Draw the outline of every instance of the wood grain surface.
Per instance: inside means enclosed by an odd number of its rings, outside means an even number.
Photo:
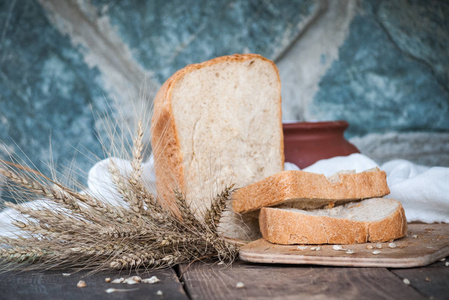
[[[403,269],[333,267],[300,265],[255,264],[239,261],[230,266],[197,262],[190,266],[181,265],[177,273],[173,269],[155,271],[140,275],[145,278],[155,275],[162,280],[158,283],[133,285],[104,283],[104,278],[109,277],[113,278],[128,277],[129,273],[104,272],[88,276],[86,272],[73,273],[69,276],[63,276],[61,271],[6,273],[0,274],[0,299],[162,299],[315,299],[435,299],[448,299],[449,291],[449,268],[441,261],[426,267]],[[131,290],[109,294],[105,292],[109,287]],[[86,280],[87,288],[79,288],[75,285],[81,279]],[[405,277],[411,282],[407,286],[403,281]],[[245,285],[241,288],[236,287],[239,282]],[[163,295],[157,295],[158,290],[162,291]],[[180,281],[177,277],[182,274]]]
[[[322,299],[428,299],[412,287],[404,284],[401,278],[397,277],[386,268],[345,268],[280,265],[261,265],[242,262],[236,262],[231,267],[202,264],[194,264],[186,270],[186,266],[182,266],[183,276],[187,292],[192,299]],[[244,288],[236,288],[239,282],[244,284]]]
[[[162,281],[157,283],[151,284],[142,283],[131,285],[106,283],[104,278],[109,277],[113,279],[122,277],[126,278],[130,276],[130,272],[102,272],[94,275],[90,275],[85,271],[73,273],[69,276],[64,276],[61,271],[29,272],[9,272],[0,274],[0,299],[28,299],[32,300],[51,299],[93,299],[97,300],[108,299],[188,299],[176,274],[172,269],[151,271],[145,274],[138,274],[143,278],[148,278],[155,275]],[[84,288],[78,288],[77,284],[79,280],[84,280],[88,286]],[[106,293],[109,288],[128,290],[123,292]],[[162,295],[157,295],[158,290],[162,291]]]
[[[449,299],[449,266],[445,265],[449,260],[437,262],[426,268],[398,269],[391,270],[391,272],[402,279],[407,278],[410,282],[410,286],[417,290],[429,299]]]
[[[339,266],[378,267],[407,268],[428,265],[440,259],[449,255],[449,224],[409,224],[407,237],[395,241],[397,248],[390,248],[388,243],[380,243],[381,249],[376,248],[377,243],[367,244],[342,245],[343,249],[349,250],[353,250],[354,254],[349,254],[344,251],[337,251],[333,249],[333,245],[320,245],[320,251],[312,251],[312,245],[308,245],[305,249],[299,248],[298,245],[280,245],[272,244],[263,239],[252,242],[241,248],[240,253],[240,258],[245,261],[260,263],[308,264],[318,265]],[[373,255],[373,250],[380,250],[379,254]],[[373,246],[373,249],[368,249],[367,245]]]

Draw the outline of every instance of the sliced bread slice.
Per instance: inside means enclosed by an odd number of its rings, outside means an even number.
[[[259,55],[248,54],[220,57],[200,64],[190,65],[176,73],[163,84],[155,99],[152,123],[152,145],[155,162],[156,183],[158,199],[176,210],[173,200],[173,188],[180,188],[185,195],[199,218],[210,207],[212,198],[227,185],[234,183],[236,187],[246,186],[283,170],[284,163],[280,81],[278,71],[273,62]],[[239,228],[245,229],[246,225],[239,224]],[[226,235],[236,236],[229,230]]]
[[[331,206],[362,199],[378,197],[382,197],[390,193],[386,179],[386,173],[376,168],[359,173],[342,172],[328,178],[321,174],[313,173],[302,171],[284,171],[266,178],[253,184],[240,189],[233,194],[233,208],[236,213],[245,213],[258,210],[263,207],[281,205],[303,209],[319,208],[329,204]]]
[[[262,208],[259,217],[260,229],[264,238],[271,243],[282,244],[347,244],[371,242],[384,242],[400,238],[406,235],[407,223],[404,210],[400,202],[392,199],[378,198],[373,198],[332,208],[308,211],[291,208],[286,209],[272,208]]]

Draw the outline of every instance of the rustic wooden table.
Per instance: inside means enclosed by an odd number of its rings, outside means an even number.
[[[117,278],[130,276],[128,272],[104,272],[88,276],[86,271],[75,272],[68,276],[64,276],[62,271],[24,272],[11,272],[0,274],[0,299],[180,299],[332,299],[449,299],[449,269],[446,265],[447,261],[439,261],[426,267],[403,269],[333,267],[255,264],[238,261],[231,266],[219,265],[215,263],[197,262],[189,266],[183,265],[173,269],[158,270],[140,274],[143,279],[155,275],[162,281],[152,284],[139,283],[134,285],[105,283],[105,277]],[[77,284],[80,279],[86,281],[87,287],[78,289]],[[110,288],[122,290],[111,293],[105,292]],[[405,277],[410,281],[410,285],[404,284]],[[239,282],[243,283],[245,287],[237,288]]]

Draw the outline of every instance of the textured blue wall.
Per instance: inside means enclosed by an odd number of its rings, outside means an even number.
[[[105,15],[109,17],[111,24],[116,27],[123,40],[132,50],[134,58],[147,69],[152,70],[156,75],[158,81],[162,83],[175,72],[188,64],[201,62],[219,56],[245,52],[258,53],[266,57],[273,59],[283,51],[294,39],[301,28],[300,23],[317,9],[316,3],[312,0],[254,1],[227,0],[211,1],[189,1],[177,0],[171,1],[161,0],[149,1],[127,0],[118,1],[104,0],[91,0],[93,4]]]
[[[51,136],[53,155],[56,166],[67,164],[75,155],[81,169],[87,171],[94,162],[91,158],[104,155],[95,133],[100,126],[93,114],[105,112],[112,102],[111,88],[116,82],[101,64],[95,62],[88,44],[84,44],[79,40],[89,40],[94,32],[96,38],[106,37],[103,45],[108,45],[111,34],[106,28],[112,28],[114,49],[126,49],[113,54],[130,53],[130,58],[116,58],[124,66],[129,59],[152,77],[151,81],[161,84],[174,72],[188,64],[204,61],[220,55],[248,52],[259,53],[278,62],[308,33],[320,30],[320,21],[329,9],[336,6],[335,2],[310,0],[282,1],[176,1],[46,0],[0,1],[0,139],[8,146],[0,150],[0,157],[5,158],[9,152],[24,156],[19,149],[23,150],[38,168],[45,171],[45,162],[50,160],[49,145]],[[449,21],[449,1],[399,1],[349,0],[339,4],[344,11],[350,11],[351,3],[361,4],[348,22],[348,33],[337,50],[338,56],[319,79],[317,91],[303,109],[317,120],[347,119],[351,125],[347,136],[362,136],[369,133],[404,132],[449,132]],[[66,9],[77,11],[78,17],[66,20],[60,13]],[[317,40],[309,37],[312,43],[325,45],[327,41]],[[327,56],[322,56],[322,60],[316,67],[326,63]],[[122,70],[122,78],[128,78],[128,71]],[[123,107],[132,105],[126,101],[121,101]],[[84,156],[76,148],[91,155]],[[95,32],[82,30],[93,27]],[[285,109],[297,109],[293,105]],[[64,29],[60,24],[69,24]],[[133,82],[138,87],[142,82]]]
[[[371,132],[408,131],[424,130],[431,131],[449,131],[449,23],[447,19],[449,12],[449,5],[445,4],[434,7],[425,1],[411,1],[408,7],[401,7],[398,1],[383,1],[372,0],[363,2],[363,13],[356,15],[350,26],[348,37],[339,50],[339,59],[334,62],[319,84],[319,90],[309,110],[319,119],[326,120],[345,119],[350,122],[349,136],[366,134]]]
[[[104,112],[107,98],[102,87],[102,78],[97,69],[88,67],[84,62],[80,49],[73,47],[69,37],[61,35],[49,21],[42,7],[36,1],[21,0],[15,1],[0,1],[1,38],[0,59],[0,139],[9,146],[9,150],[23,158],[27,155],[37,168],[48,174],[45,166],[52,158],[56,166],[67,165],[76,155],[78,166],[83,170],[88,170],[92,164],[91,160],[95,155],[102,156],[102,149],[96,135],[93,111]],[[50,138],[53,153],[50,155]],[[6,153],[0,152],[0,156],[7,157]],[[81,146],[81,153],[75,149]]]

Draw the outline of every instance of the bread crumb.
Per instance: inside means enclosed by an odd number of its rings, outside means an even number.
[[[440,261],[445,261],[446,259],[447,258],[444,258],[440,259]]]
[[[81,280],[77,283],[77,287],[82,288],[86,287],[88,285],[84,282],[86,281]]]
[[[335,202],[332,202],[332,201],[328,203],[328,208],[330,209],[334,207],[335,206]]]
[[[338,251],[343,250],[342,246],[340,245],[333,245],[332,249],[333,247],[333,250]]]
[[[105,282],[108,283],[112,282],[111,281],[111,278],[107,277],[106,279],[105,277]]]
[[[146,283],[153,284],[159,282],[160,282],[160,278],[159,280],[156,276],[152,276],[152,277],[146,279],[142,279],[141,282]]]
[[[382,245],[379,241],[376,245],[376,248],[381,249],[382,247]]]
[[[391,248],[395,248],[398,246],[393,242],[392,242],[387,245]]]
[[[426,277],[425,280],[426,282],[430,282],[432,280],[428,277]]]
[[[239,282],[236,284],[236,288],[241,289],[239,288],[244,288],[245,286],[243,282]]]
[[[314,250],[316,251],[320,251],[321,249],[321,247],[318,247]]]
[[[449,262],[445,262],[445,266],[448,267],[449,266]]]
[[[138,290],[138,288],[132,289],[119,289],[113,288],[109,288],[105,290],[106,293],[121,292],[125,292],[134,291]]]
[[[374,248],[373,247],[372,245],[367,245],[366,248],[370,250]]]
[[[160,290],[159,289],[156,293],[157,295],[162,296],[163,294],[164,293]]]
[[[307,249],[307,246],[301,245],[297,247],[298,249],[302,251]]]
[[[404,284],[409,285],[411,284],[409,279],[405,278],[404,277],[403,282]]]
[[[349,249],[344,253],[349,254],[353,254],[356,252],[352,249]]]
[[[122,277],[123,278],[118,278],[111,281],[111,283],[116,284],[123,283],[125,279]]]
[[[62,273],[63,276],[70,276],[72,274],[70,273]]]
[[[139,276],[133,276],[128,278],[127,278],[122,282],[124,283],[131,284],[129,285],[136,284],[142,281],[141,277]]]
[[[413,236],[412,234],[412,238],[416,239],[417,237],[418,239],[418,235],[414,234]]]
[[[376,255],[381,253],[383,252],[379,250],[375,250],[371,253],[374,255]]]

